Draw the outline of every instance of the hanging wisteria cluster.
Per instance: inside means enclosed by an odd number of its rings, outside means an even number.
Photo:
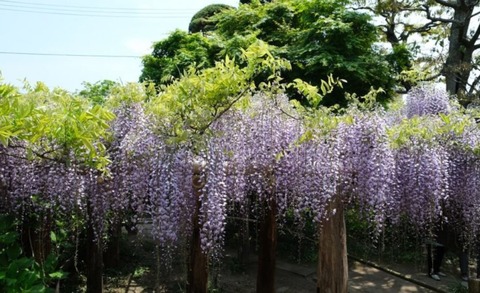
[[[136,223],[138,217],[149,217],[152,221],[154,238],[167,247],[174,245],[183,233],[184,237],[190,230],[191,222],[195,201],[193,194],[192,180],[193,172],[193,158],[190,151],[181,147],[167,145],[161,135],[154,134],[154,126],[140,103],[119,106],[116,114],[117,118],[112,125],[113,132],[116,136],[111,145],[111,186],[110,209],[116,213],[132,214]]]
[[[478,224],[480,219],[480,163],[478,155],[478,144],[480,141],[480,133],[477,125],[469,125],[461,135],[455,135],[454,143],[451,143],[446,146],[449,158],[447,183],[448,185],[448,198],[447,205],[445,209],[446,216],[458,220],[453,223],[457,225],[457,230],[466,242],[472,242],[476,240],[475,237],[480,232]]]
[[[370,113],[358,113],[354,115],[354,121],[351,123],[341,123],[336,131],[338,137],[337,142],[339,150],[339,171],[338,192],[346,200],[351,200],[357,204],[363,209],[375,211],[374,216],[374,222],[381,228],[387,214],[391,213],[394,208],[395,203],[392,192],[395,164],[394,151],[389,147],[387,129],[387,121],[382,110]]]
[[[4,195],[2,198],[2,210],[7,210],[19,212],[26,210],[32,212],[39,211],[43,209],[54,209],[58,208],[62,211],[71,210],[75,207],[83,207],[86,191],[85,176],[79,173],[76,165],[72,165],[68,166],[53,160],[29,160],[26,147],[18,145],[8,147],[0,146],[1,167],[0,180]]]
[[[464,131],[456,131],[448,128],[455,123],[444,119],[453,109],[445,92],[428,88],[417,88],[409,94],[402,116],[392,117],[388,111],[378,110],[367,112],[352,109],[334,128],[308,139],[302,137],[307,131],[301,116],[281,94],[273,99],[260,93],[252,97],[250,107],[243,109],[233,107],[210,125],[209,131],[194,149],[190,144],[172,144],[170,138],[159,132],[155,121],[145,109],[146,103],[125,103],[115,109],[116,119],[110,123],[111,136],[105,142],[111,163],[108,168],[108,175],[103,175],[95,169],[77,164],[73,157],[70,163],[32,156],[20,141],[7,146],[0,146],[0,165],[1,209],[19,213],[39,209],[61,209],[65,212],[90,210],[88,214],[99,233],[103,233],[106,221],[112,217],[151,217],[153,224],[153,236],[162,246],[173,246],[190,235],[194,225],[199,224],[203,251],[216,254],[223,246],[226,221],[232,205],[241,205],[247,202],[246,198],[253,195],[257,202],[274,203],[279,219],[289,210],[298,218],[310,213],[318,223],[328,215],[328,203],[338,196],[346,203],[361,207],[381,230],[387,218],[394,221],[406,215],[418,228],[428,229],[441,219],[463,224],[466,238],[479,232],[480,214],[480,170],[478,151],[480,134],[474,122],[463,119]],[[200,169],[201,186],[194,186],[195,168]],[[199,201],[198,223],[194,223],[192,217]]]
[[[407,214],[413,223],[418,223],[426,228],[438,221],[442,213],[441,206],[447,195],[448,156],[444,149],[438,144],[432,144],[422,141],[418,141],[414,140],[408,147],[402,147],[395,152],[395,185],[393,190],[393,196],[395,199],[395,208],[399,211]]]
[[[452,108],[450,100],[448,95],[445,90],[433,87],[434,86],[428,86],[426,87],[421,87],[413,88],[408,94],[406,98],[405,107],[405,114],[407,118],[411,118],[415,116],[430,115],[435,115],[441,113],[446,114],[450,112]]]

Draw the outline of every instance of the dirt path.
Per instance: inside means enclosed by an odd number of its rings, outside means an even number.
[[[351,261],[349,269],[349,282],[350,292],[400,292],[404,293],[419,292],[439,292],[437,291],[433,291],[422,286],[391,274],[379,269],[364,264],[357,261]],[[420,273],[417,277],[421,278]],[[411,275],[407,275],[405,276],[411,277]],[[440,285],[439,283],[434,285]]]
[[[349,258],[349,292],[367,292],[371,293],[382,292],[398,292],[403,293],[426,292],[449,292],[451,288],[461,286],[461,281],[454,270],[456,263],[445,265],[445,269],[452,267],[451,272],[439,282],[428,277],[422,269],[411,265],[385,264],[378,264],[357,259]],[[218,286],[221,293],[244,293],[255,292],[257,264],[255,255],[251,254],[248,262],[240,270],[233,253],[229,256],[228,252],[222,262],[218,277]],[[316,292],[316,264],[300,264],[277,259],[276,280],[277,293],[299,293]],[[168,286],[155,292],[152,288],[155,280],[155,275],[153,267],[141,278],[129,276],[123,280],[122,285],[112,287],[106,292],[126,292],[130,293],[161,292],[182,292],[182,287],[184,283],[182,272],[175,282],[174,286]],[[146,259],[151,262],[154,257],[154,247],[150,246],[141,253],[137,254],[134,260],[144,265]]]
[[[429,278],[426,274],[419,272],[410,273],[400,272],[395,272],[404,277],[399,277],[393,274],[358,261],[350,260],[349,265],[349,292],[366,292],[370,293],[383,292],[397,292],[401,293],[428,292],[448,292],[449,287],[461,282],[450,276],[445,278],[440,282]],[[315,265],[292,264],[287,262],[278,261],[276,275],[276,287],[278,293],[299,293],[316,292],[316,284]],[[253,261],[246,269],[246,273],[242,274],[231,274],[227,272],[220,276],[220,285],[223,292],[231,293],[238,292],[255,292],[256,272],[256,265]],[[414,282],[404,279],[410,277]],[[408,268],[400,268],[400,270],[404,270]]]
[[[441,281],[432,280],[423,270],[406,265],[392,264],[378,264],[362,260],[358,260],[350,262],[350,282],[355,289],[372,287],[372,283],[383,284],[379,287],[387,288],[391,285],[393,286],[390,292],[451,292],[451,288],[467,287],[467,282],[463,281],[459,278],[459,272],[455,272],[455,264],[444,265],[447,276],[441,277]],[[361,290],[357,292],[383,292],[381,291],[363,291]],[[399,284],[397,287],[395,284]]]

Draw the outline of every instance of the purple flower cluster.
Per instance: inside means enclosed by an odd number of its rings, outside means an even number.
[[[184,148],[167,145],[164,138],[154,132],[154,126],[140,104],[131,104],[118,108],[117,119],[112,126],[115,131],[115,139],[112,143],[111,152],[112,193],[110,209],[118,215],[132,214],[134,222],[139,217],[150,217],[153,225],[152,232],[154,237],[165,247],[174,247],[181,236],[190,232],[194,203],[192,181],[193,169],[192,154]]]
[[[273,99],[260,94],[252,97],[252,106],[246,110],[232,109],[211,124],[208,134],[196,143],[196,148],[170,143],[168,139],[158,132],[152,118],[147,115],[139,102],[117,107],[115,120],[110,123],[112,136],[108,144],[110,177],[103,176],[95,170],[77,163],[73,154],[68,153],[69,163],[33,156],[22,142],[15,142],[9,147],[0,146],[0,210],[20,213],[59,209],[65,213],[72,211],[83,213],[95,225],[97,235],[103,233],[109,218],[150,217],[153,224],[152,235],[164,248],[172,247],[190,235],[194,224],[199,224],[203,251],[216,257],[223,246],[226,221],[232,206],[244,205],[244,212],[250,212],[247,197],[253,195],[258,203],[275,202],[279,220],[288,209],[300,220],[307,212],[319,223],[328,215],[327,205],[335,197],[359,207],[381,230],[388,217],[394,221],[405,215],[420,228],[429,229],[440,217],[463,224],[466,238],[479,232],[480,214],[480,168],[478,154],[480,134],[476,125],[467,126],[464,132],[444,132],[442,120],[434,115],[451,111],[447,97],[444,93],[431,89],[418,88],[409,93],[403,117],[392,117],[385,111],[359,112],[347,112],[351,119],[343,119],[333,130],[321,131],[311,139],[301,139],[306,130],[298,113],[289,105],[284,96],[278,96]],[[404,139],[403,145],[395,146],[389,140],[389,129],[406,118],[425,114],[442,130],[425,137],[412,135]],[[193,223],[193,214],[200,201],[198,223]],[[200,176],[200,185],[194,186],[196,175]],[[200,175],[193,171],[200,166]]]
[[[395,165],[394,152],[389,146],[387,130],[387,122],[382,112],[378,111],[370,113],[356,113],[353,123],[340,123],[336,131],[339,153],[337,159],[339,163],[339,170],[338,193],[343,198],[345,202],[352,201],[363,209],[369,211],[374,211],[374,222],[381,228],[387,214],[391,211],[393,202],[392,193],[392,189],[394,182],[394,173]]]
[[[448,186],[447,197],[448,199],[445,214],[456,225],[466,242],[471,242],[475,240],[475,235],[480,234],[480,227],[478,224],[480,220],[480,162],[478,154],[478,147],[480,143],[480,130],[476,124],[466,128],[464,132],[451,138],[450,143],[446,145],[449,157],[448,174]]]
[[[419,228],[431,228],[431,225],[436,223],[442,214],[441,205],[446,197],[448,184],[447,180],[448,172],[448,154],[442,146],[437,144],[419,141],[414,141],[409,145],[398,149],[395,154],[395,185],[392,191],[395,199],[395,208],[399,213],[397,215],[406,214],[412,223],[418,224]]]
[[[85,177],[79,172],[79,168],[73,164],[68,166],[62,163],[56,162],[52,160],[34,160],[28,159],[28,153],[24,147],[17,146],[13,147],[0,147],[1,159],[0,185],[4,194],[3,198],[4,200],[2,209],[11,211],[20,212],[24,210],[31,212],[44,209],[49,210],[58,208],[62,211],[72,210],[76,207],[83,208],[85,193]]]
[[[290,202],[289,196],[294,190],[297,166],[292,159],[295,155],[291,155],[295,148],[294,144],[302,133],[300,122],[287,116],[271,101],[261,95],[253,96],[253,106],[244,112],[238,111],[232,111],[217,121],[211,126],[215,134],[210,138],[205,149],[200,156],[205,163],[203,170],[205,185],[203,189],[201,221],[202,227],[202,246],[205,250],[210,251],[223,245],[224,231],[229,204],[238,203],[243,204],[248,194],[254,194],[259,202],[275,201],[279,212],[285,211]]]
[[[436,88],[431,86],[427,87],[424,87],[417,87],[412,89],[408,94],[406,98],[405,109],[405,115],[410,118],[416,115],[418,116],[427,115],[435,115],[441,113],[447,114],[451,111],[450,98],[445,90]]]

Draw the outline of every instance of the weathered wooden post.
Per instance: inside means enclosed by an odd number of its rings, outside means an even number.
[[[346,240],[346,232],[344,214],[344,205],[340,197],[336,196],[330,203],[328,207],[328,217],[321,222],[319,229],[319,242],[317,276],[317,293],[344,293],[348,292],[348,266]]]
[[[121,233],[121,228],[122,228],[120,219],[115,219],[110,225],[108,231],[108,241],[106,249],[103,256],[104,261],[104,265],[108,268],[115,268],[119,266],[120,262],[120,255]]]
[[[89,293],[99,293],[103,292],[103,251],[102,242],[100,236],[96,237],[92,210],[90,201],[87,205],[87,212],[89,216],[87,220],[86,243],[87,250],[86,263],[86,273],[87,277],[86,292]]]
[[[239,261],[242,266],[246,266],[248,262],[250,255],[250,221],[249,216],[247,211],[246,216],[246,220],[241,223],[240,232],[240,244],[238,250],[238,257]],[[248,207],[250,203],[246,203],[247,208]]]
[[[192,183],[193,185],[193,190],[196,201],[195,211],[193,217],[193,229],[190,247],[190,252],[188,268],[187,293],[206,293],[208,286],[208,257],[203,252],[201,248],[200,229],[199,216],[201,204],[200,198],[204,184],[201,178],[201,165],[197,163],[194,166],[194,171]]]
[[[22,232],[21,236],[22,248],[27,256],[34,257],[36,262],[43,264],[47,257],[51,253],[52,247],[52,242],[50,237],[51,229],[51,215],[47,213],[45,216],[42,212],[38,217],[32,216],[25,216],[22,222]]]
[[[478,278],[470,278],[468,282],[468,292],[471,293],[480,293],[480,279]]]
[[[258,260],[257,283],[257,293],[275,293],[275,277],[276,257],[277,235],[277,230],[276,217],[277,211],[276,202],[273,195],[271,199],[264,199],[262,207],[264,215],[260,223],[259,236],[259,251]]]

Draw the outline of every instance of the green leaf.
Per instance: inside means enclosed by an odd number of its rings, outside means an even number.
[[[5,278],[5,279],[7,286],[8,287],[12,287],[17,284],[18,281],[17,278]]]
[[[69,273],[61,271],[57,271],[57,272],[50,273],[49,276],[50,278],[58,280],[56,279],[63,279],[67,277]]]
[[[17,232],[9,231],[0,236],[0,243],[5,244],[10,244],[14,243],[17,239],[18,238],[18,234]]]
[[[6,252],[8,256],[8,258],[12,260],[16,259],[21,255],[22,251],[19,245],[13,245],[6,248]]]
[[[32,292],[39,293],[47,292],[47,288],[42,284],[39,284],[32,286],[28,292]]]
[[[50,238],[53,243],[56,243],[57,241],[57,237],[55,233],[53,232],[55,231],[51,231],[50,234]]]
[[[8,270],[12,272],[16,272],[16,271],[28,268],[32,266],[35,262],[33,259],[25,257],[23,257],[19,259],[12,262],[10,265]]]
[[[438,114],[442,120],[445,124],[450,124],[451,120],[450,122],[450,118],[449,115],[447,115],[443,113],[440,113]]]

